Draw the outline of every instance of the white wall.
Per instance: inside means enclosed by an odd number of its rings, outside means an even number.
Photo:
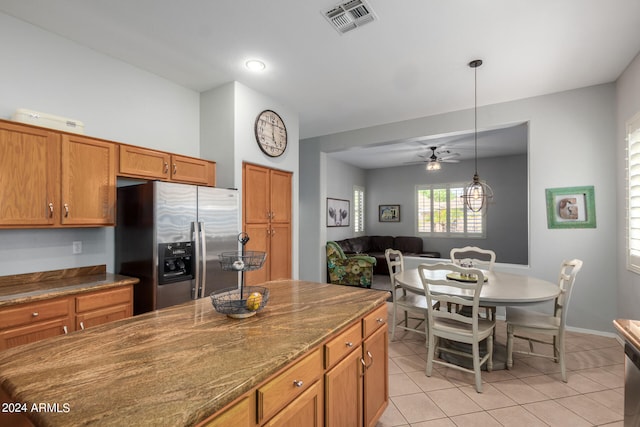
[[[354,185],[366,188],[366,171],[345,163],[330,156],[327,156],[326,167],[329,172],[327,176],[327,197],[346,200],[350,201],[350,225],[347,227],[327,227],[326,232],[326,240],[340,240],[354,236],[354,227],[353,218],[354,212],[353,189]],[[326,203],[323,212],[323,225],[326,226]],[[365,199],[368,193],[365,190]],[[371,214],[367,210],[366,215]],[[369,219],[365,218],[365,224]]]
[[[497,262],[528,265],[528,190],[527,155],[478,158],[478,171],[481,179],[486,181],[494,190],[495,196],[489,205],[486,226],[486,237],[477,239],[461,238],[424,237],[423,250],[440,252],[442,257],[448,258],[450,250],[454,247],[473,245],[494,250],[497,256]],[[454,164],[444,164],[439,172],[426,172],[423,164],[368,170],[367,175],[367,210],[368,214],[367,231],[368,235],[417,236],[417,221],[415,209],[415,185],[429,185],[441,183],[467,183],[471,181],[474,170],[474,160],[469,160]],[[400,204],[400,222],[386,223],[379,222],[377,213],[379,204]]]
[[[238,82],[232,82],[203,94],[201,115],[203,134],[203,143],[202,150],[213,156],[221,155],[221,161],[217,163],[219,186],[238,188],[242,193],[242,163],[246,162],[263,165],[272,168],[293,172],[292,183],[292,209],[293,213],[292,236],[292,276],[298,278],[299,240],[298,228],[299,206],[299,125],[297,112],[278,101],[265,96]],[[254,128],[256,118],[262,111],[268,109],[277,112],[282,118],[287,129],[288,142],[286,152],[279,157],[273,158],[266,155],[261,151],[255,139]]]
[[[2,62],[0,69],[0,118],[9,119],[17,108],[28,108],[84,121],[87,135],[194,156],[199,156],[199,94],[124,63],[0,13],[0,55]],[[4,275],[103,264],[112,272],[114,263],[113,228],[93,228],[89,229],[28,230],[0,230],[0,274]],[[72,241],[83,241],[83,254],[72,256]]]
[[[617,186],[617,235],[618,239],[617,252],[618,281],[617,286],[618,318],[640,320],[640,275],[631,272],[626,269],[626,181],[625,177],[626,165],[626,122],[640,111],[640,55],[638,55],[618,80],[616,85],[617,101],[617,122],[615,143],[606,146],[616,153],[617,166],[616,170]]]
[[[616,179],[613,171],[617,166],[614,152],[605,148],[615,146],[616,130],[615,123],[616,93],[614,83],[478,108],[479,128],[501,127],[508,124],[529,122],[529,200],[530,266],[525,273],[555,282],[562,259],[581,258],[585,264],[577,282],[568,315],[569,326],[598,331],[613,331],[612,320],[618,315],[615,287],[618,263],[616,259]],[[473,121],[473,110],[466,110],[309,139],[301,141],[301,164],[309,165],[308,173],[317,172],[316,176],[306,178],[305,183],[314,180],[326,181],[326,168],[322,168],[322,152],[331,152],[361,145],[373,144],[403,138],[443,134],[468,129]],[[596,229],[552,230],[547,228],[545,197],[545,188],[580,186],[592,184],[595,188],[597,223]],[[320,273],[319,269],[310,265],[323,259],[324,241],[323,229],[301,217],[301,228],[305,230],[305,238],[314,240],[305,244],[308,251],[301,260],[300,270],[306,279],[317,280],[312,274]],[[321,210],[326,193],[320,192],[307,208]],[[302,186],[301,193],[318,190]],[[313,164],[321,165],[312,169]]]

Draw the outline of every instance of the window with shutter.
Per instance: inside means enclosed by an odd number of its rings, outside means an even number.
[[[627,265],[628,269],[640,274],[640,113],[638,113],[627,123],[627,231]]]

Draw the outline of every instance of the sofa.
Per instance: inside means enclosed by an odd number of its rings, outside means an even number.
[[[385,257],[385,250],[389,248],[395,249],[401,251],[404,256],[410,256],[430,258],[440,258],[440,253],[432,251],[424,251],[422,238],[413,236],[362,236],[336,241],[346,256],[356,254],[360,254],[374,257],[377,261],[373,270],[373,274],[380,274],[389,275],[388,268]]]

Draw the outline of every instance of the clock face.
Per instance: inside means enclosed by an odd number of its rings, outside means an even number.
[[[255,134],[257,143],[263,152],[269,156],[273,157],[277,157],[283,154],[287,146],[287,131],[284,123],[282,119],[278,114],[271,110],[265,110],[258,115],[255,124]]]

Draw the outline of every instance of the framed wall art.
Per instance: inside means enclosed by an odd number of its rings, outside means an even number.
[[[400,205],[379,205],[379,222],[400,222]]]
[[[567,228],[596,228],[595,195],[593,186],[585,186],[581,187],[573,187],[546,189],[546,201],[548,228],[552,229]]]
[[[350,224],[350,204],[349,200],[336,199],[332,198],[327,198],[327,227],[348,227]]]

